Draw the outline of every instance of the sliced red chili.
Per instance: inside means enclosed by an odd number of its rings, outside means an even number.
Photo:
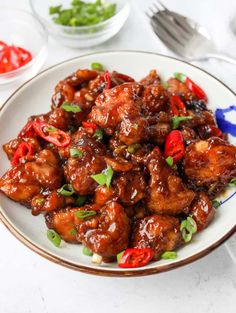
[[[194,93],[198,99],[207,101],[207,97],[205,92],[203,91],[201,87],[200,87],[188,77],[184,74],[180,73],[176,73],[174,74],[175,78],[176,78],[182,82],[186,85],[188,89]]]
[[[38,135],[45,140],[59,147],[65,147],[70,143],[71,139],[71,138],[68,134],[61,130],[56,128],[53,126],[44,122],[34,122],[33,125],[33,127],[35,131],[37,134]]]
[[[82,122],[83,127],[88,129],[89,128],[94,129],[92,130],[96,130],[97,126],[95,123],[91,122]]]
[[[184,146],[184,142],[182,134],[179,130],[172,130],[168,135],[166,139],[165,145],[165,149],[164,154],[166,158],[170,156],[171,157],[173,158],[174,163],[178,162],[179,160],[183,158],[185,150]]]
[[[148,264],[153,258],[154,254],[152,250],[153,249],[147,248],[140,249],[138,248],[127,248],[122,255],[120,260],[118,264],[119,267],[124,268],[135,268],[144,266]]]
[[[187,114],[187,110],[182,100],[177,95],[173,95],[170,99],[170,103],[171,111],[174,116],[186,116]]]
[[[30,52],[20,47],[17,48],[20,53],[19,52],[20,63],[21,61],[21,66],[25,65],[26,64],[30,61],[32,60],[32,56]]]
[[[24,157],[28,157],[33,155],[33,148],[30,144],[26,142],[21,142],[23,143],[20,143],[15,152],[11,163],[12,163],[13,167],[14,166],[19,164],[21,158]]]
[[[5,42],[1,41],[0,42],[0,51],[4,49],[7,45]]]
[[[35,122],[31,121],[28,121],[24,127],[22,129],[18,135],[18,138],[29,138],[34,136],[35,134],[34,128],[33,127],[33,123]]]
[[[111,77],[109,72],[107,70],[104,75],[104,79],[106,84],[106,89],[110,89],[111,87]]]
[[[125,82],[134,82],[134,79],[127,75],[121,73],[115,72],[113,72],[112,75],[115,79],[117,79],[121,80]]]

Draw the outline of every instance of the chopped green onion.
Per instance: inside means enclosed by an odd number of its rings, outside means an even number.
[[[194,219],[190,216],[188,216],[187,219],[182,221],[180,226],[180,230],[182,233],[182,237],[186,243],[190,241],[192,239],[192,235],[197,232],[197,225]]]
[[[61,242],[61,238],[59,234],[53,230],[48,229],[47,232],[47,238],[57,247],[59,247]]]
[[[70,230],[69,234],[71,235],[75,235],[77,232],[78,231],[74,228]]]
[[[213,208],[214,207],[216,209],[221,205],[220,202],[215,199],[212,201]]]
[[[89,256],[93,256],[93,252],[88,248],[84,246],[82,251],[84,255]]]
[[[80,206],[84,204],[86,201],[87,197],[85,196],[79,196],[76,201],[76,206]]]
[[[168,89],[169,85],[167,81],[166,81],[162,83],[162,85],[164,89]]]
[[[236,186],[236,178],[232,178],[234,179],[231,179],[230,184],[229,182],[228,186],[232,187]]]
[[[138,129],[138,125],[139,124],[135,123],[133,124],[133,128],[137,130]]]
[[[140,147],[141,149],[141,145],[137,143],[138,144],[133,144],[128,146],[127,151],[131,154],[135,153]]]
[[[111,167],[109,165],[105,171],[98,174],[92,175],[91,178],[96,181],[100,186],[101,184],[101,186],[106,184],[107,187],[110,187],[111,182],[113,175],[114,172],[113,171]]]
[[[168,166],[172,167],[174,163],[174,161],[172,157],[170,156],[165,159],[167,164],[168,164]]]
[[[63,104],[61,106],[62,110],[63,109],[67,112],[71,112],[75,113],[82,112],[82,108],[81,110],[80,106],[76,105],[73,105],[68,102],[63,102]]]
[[[81,149],[71,148],[70,151],[70,156],[73,157],[77,157],[81,158],[83,155],[83,151]]]
[[[45,126],[44,131],[48,132],[52,132],[57,131],[57,128],[53,127],[46,127]]]
[[[74,190],[71,184],[67,184],[63,185],[59,190],[58,188],[58,193],[59,193],[64,196],[70,196],[74,194]]]
[[[177,253],[174,251],[165,251],[163,254],[162,252],[161,259],[176,259],[177,257]]]
[[[185,74],[179,73],[175,72],[177,73],[174,73],[174,77],[183,83],[185,82],[187,76]]]
[[[37,198],[35,201],[36,204],[40,204],[44,202],[46,200],[43,198]]]
[[[91,210],[86,210],[88,211],[84,210],[79,210],[81,211],[76,211],[75,213],[76,217],[83,219],[88,217],[93,216],[97,214],[97,211]]]
[[[173,116],[172,119],[172,129],[177,129],[179,126],[181,122],[189,120],[193,118],[192,116]]]
[[[50,6],[49,9],[49,13],[50,15],[55,14],[57,14],[58,13],[59,15],[62,5],[57,5],[59,6]]]
[[[121,252],[117,254],[117,263],[119,264],[123,254],[125,251],[124,250],[122,251]]]
[[[91,68],[94,70],[100,71],[104,71],[104,68],[102,64],[97,62],[95,62],[91,64]]]
[[[94,132],[93,137],[100,141],[103,139],[103,130],[102,129],[98,129]]]

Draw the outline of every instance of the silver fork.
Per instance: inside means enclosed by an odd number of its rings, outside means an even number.
[[[156,1],[150,9],[151,13],[146,13],[150,19],[151,25],[155,33],[166,46],[175,53],[191,61],[204,60],[204,59],[213,58],[220,59],[231,63],[236,64],[236,59],[217,52],[217,50],[214,43],[205,29],[194,21],[186,17],[175,12],[171,11],[164,6],[160,1]]]

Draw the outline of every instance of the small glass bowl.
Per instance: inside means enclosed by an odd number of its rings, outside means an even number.
[[[52,35],[55,39],[60,41],[64,45],[71,47],[78,48],[92,47],[106,41],[115,35],[122,27],[127,19],[129,15],[130,10],[130,6],[129,1],[125,0],[106,0],[112,3],[117,3],[117,10],[115,15],[107,20],[97,24],[88,26],[81,26],[75,27],[59,25],[54,23],[51,16],[49,14],[49,6],[56,6],[62,4],[65,8],[70,6],[71,0],[30,0],[31,9],[37,18],[44,24],[50,35]]]
[[[19,80],[26,80],[34,76],[39,70],[45,61],[47,56],[47,42],[48,36],[46,31],[44,27],[32,14],[20,9],[15,9],[4,7],[0,7],[0,39],[10,45],[11,44],[21,47],[29,51],[32,55],[32,60],[25,65],[13,71],[6,73],[0,74],[0,85],[9,84],[15,82]]]

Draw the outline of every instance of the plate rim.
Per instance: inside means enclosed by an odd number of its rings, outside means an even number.
[[[0,219],[8,230],[21,242],[30,249],[48,260],[65,267],[78,271],[99,276],[118,277],[142,276],[160,273],[178,268],[182,266],[187,265],[205,256],[218,247],[233,235],[236,231],[236,225],[231,228],[227,233],[218,240],[206,248],[199,252],[194,254],[189,257],[174,263],[164,264],[157,267],[149,268],[138,270],[129,270],[115,271],[112,269],[95,268],[83,265],[79,265],[69,261],[67,261],[58,256],[55,256],[45,249],[33,243],[17,229],[11,221],[5,216],[0,209]],[[121,53],[147,54],[154,55],[184,63],[203,72],[220,83],[236,97],[236,93],[222,81],[204,69],[201,68],[184,60],[174,57],[154,52],[137,50],[110,50],[108,51],[101,51],[84,54],[83,55],[67,59],[51,66],[40,72],[19,86],[4,102],[0,110],[0,114],[7,105],[13,96],[18,93],[21,89],[33,80],[54,68],[71,61],[94,55],[104,54]]]

